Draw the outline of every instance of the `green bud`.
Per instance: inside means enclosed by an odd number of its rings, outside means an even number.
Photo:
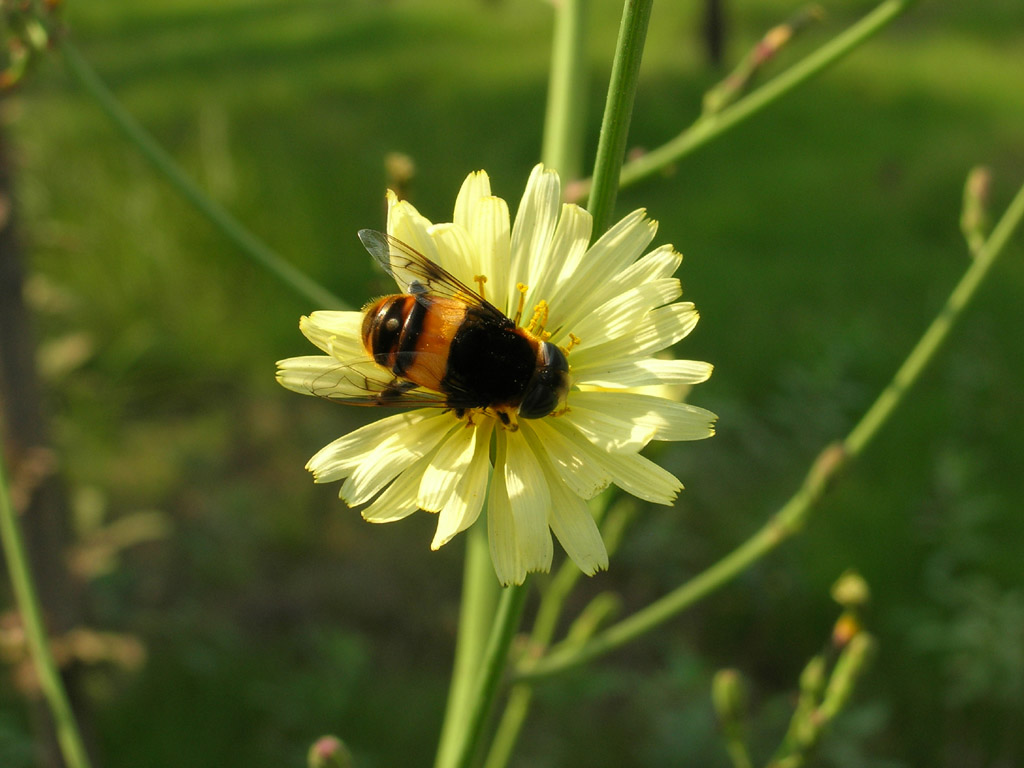
[[[713,678],[711,690],[712,702],[717,715],[724,728],[739,725],[745,719],[747,708],[747,691],[742,677],[736,669],[727,668],[718,671]]]

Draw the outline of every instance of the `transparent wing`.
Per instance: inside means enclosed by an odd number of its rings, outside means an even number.
[[[285,359],[278,363],[277,379],[286,388],[304,394],[309,394],[336,402],[353,405],[404,407],[452,407],[444,394],[423,388],[408,380],[396,377],[371,361],[364,359],[343,363],[327,356],[309,356]]]
[[[407,244],[387,234],[375,230],[363,229],[358,232],[358,236],[370,254],[396,281],[404,292],[419,297],[423,295],[455,299],[478,308],[496,320],[500,318],[504,324],[511,322],[503,313],[487,301],[475,290],[463,283],[447,271]]]

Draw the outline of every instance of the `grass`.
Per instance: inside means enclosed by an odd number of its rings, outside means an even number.
[[[106,521],[157,509],[173,527],[165,539],[124,551],[117,568],[93,581],[95,625],[138,634],[149,647],[149,662],[136,674],[97,669],[92,684],[105,765],[298,765],[310,740],[329,730],[347,739],[365,766],[426,765],[434,748],[455,629],[460,547],[429,553],[430,519],[424,514],[397,526],[369,527],[301,469],[306,456],[368,415],[288,396],[272,382],[273,360],[305,352],[296,319],[311,308],[244,261],[152,173],[52,60],[5,109],[19,156],[18,193],[42,346],[59,360],[48,383],[59,450],[74,498],[96,498]],[[663,454],[688,487],[678,506],[645,514],[610,572],[587,583],[587,591],[614,589],[634,608],[713,561],[754,529],[791,490],[820,446],[847,430],[899,363],[966,265],[957,223],[962,182],[971,165],[987,161],[996,173],[993,206],[998,212],[1024,176],[1019,88],[1022,13],[1017,3],[989,0],[982,11],[948,1],[925,3],[835,70],[660,178],[621,194],[619,212],[643,205],[661,222],[658,241],[672,241],[686,256],[680,277],[704,320],[679,354],[716,363],[716,374],[692,398],[722,416],[716,439]],[[750,677],[758,706],[757,745],[770,750],[800,666],[824,641],[835,613],[827,587],[847,566],[859,567],[875,590],[869,624],[882,643],[875,669],[822,758],[839,765],[911,765],[1021,758],[1016,732],[1024,663],[1007,650],[1019,645],[1021,499],[1024,358],[1015,331],[1024,276],[1019,237],[934,368],[857,468],[839,485],[803,536],[658,638],[545,688],[521,749],[523,766],[723,765],[725,758],[709,723],[708,678],[717,666],[737,665]],[[540,147],[551,11],[544,4],[454,2],[199,2],[118,2],[68,7],[75,40],[128,107],[205,187],[275,248],[355,306],[384,289],[353,233],[383,223],[384,154],[399,149],[416,159],[412,199],[430,218],[447,218],[464,173],[483,166],[513,206]],[[701,94],[718,76],[702,64],[693,11],[656,6],[630,143],[654,147],[693,119]],[[589,148],[593,147],[619,10],[602,1],[592,22]],[[733,59],[793,6],[774,0],[731,4]],[[794,47],[804,51],[855,17],[840,6]],[[8,697],[2,723],[17,756],[21,709]],[[86,353],[60,366],[60,343],[75,334]]]

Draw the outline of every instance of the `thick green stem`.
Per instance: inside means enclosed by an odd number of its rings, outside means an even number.
[[[42,692],[50,708],[56,727],[57,739],[66,764],[71,768],[86,768],[90,765],[68,697],[50,649],[47,635],[19,524],[12,503],[3,456],[0,451],[0,536],[2,536],[3,550],[15,597],[21,617],[27,644]]]
[[[596,239],[608,229],[611,219],[620,182],[620,175],[639,76],[639,72],[653,0],[626,0],[621,21],[595,162],[591,192],[587,208],[593,216],[593,234]]]
[[[586,72],[584,50],[587,0],[563,0],[555,5],[555,20],[551,70],[541,158],[545,165],[556,170],[564,182],[580,177],[583,167],[583,137],[586,89]]]
[[[62,35],[56,38],[70,72],[93,98],[125,136],[172,186],[251,260],[268,271],[319,308],[346,309],[345,303],[288,262],[257,238],[225,209],[209,197],[181,168],[147,131],[125,109],[67,37]]]
[[[476,754],[485,723],[494,703],[502,678],[507,666],[509,650],[518,628],[527,591],[526,584],[504,588],[502,593],[485,653],[475,678],[464,727],[460,732],[451,765],[455,768],[469,768]]]
[[[862,419],[842,442],[827,447],[818,457],[797,493],[753,536],[728,555],[703,572],[645,608],[601,632],[582,645],[560,643],[545,657],[520,666],[516,680],[529,680],[557,673],[605,654],[651,631],[726,584],[802,528],[809,513],[839,470],[860,453],[889,417],[938,350],[942,341],[960,316],[1012,234],[1024,218],[1024,191],[1022,187],[937,316],[894,377]]]
[[[467,531],[462,596],[451,685],[435,765],[440,768],[453,765],[456,750],[467,720],[470,700],[486,646],[489,631],[494,617],[498,594],[498,583],[491,564],[485,521],[480,520]]]
[[[624,188],[658,173],[762,110],[835,64],[905,12],[916,0],[886,0],[859,21],[787,70],[719,112],[699,118],[688,128],[665,144],[622,166],[619,181],[620,188]],[[597,188],[597,173],[592,180],[581,182],[577,187],[577,199],[595,196]]]

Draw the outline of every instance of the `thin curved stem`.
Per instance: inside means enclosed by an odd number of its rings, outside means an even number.
[[[764,109],[782,97],[835,64],[905,12],[916,0],[885,0],[866,16],[776,77],[719,112],[698,118],[691,126],[663,145],[622,166],[619,181],[620,188],[624,188],[658,173]],[[575,188],[576,199],[581,199],[592,195],[596,184],[596,173],[594,179],[581,181]]]
[[[41,689],[55,721],[58,744],[68,768],[88,768],[90,763],[65,689],[50,649],[41,609],[19,524],[12,503],[2,452],[0,450],[0,527],[4,556],[24,629],[27,644]]]
[[[93,98],[125,136],[172,186],[251,260],[275,276],[302,296],[308,299],[318,308],[347,309],[346,303],[288,262],[259,239],[224,208],[208,196],[120,103],[66,35],[57,35],[56,40],[70,72]]]
[[[1023,185],[942,308],[888,385],[845,439],[826,448],[811,467],[800,488],[780,510],[756,533],[732,552],[700,574],[636,613],[599,633],[582,645],[560,644],[544,657],[523,665],[517,671],[515,680],[530,680],[555,674],[610,652],[651,631],[730,581],[802,528],[809,513],[837,473],[859,454],[890,416],[936,353],[944,340],[1024,217],[1024,189]]]

